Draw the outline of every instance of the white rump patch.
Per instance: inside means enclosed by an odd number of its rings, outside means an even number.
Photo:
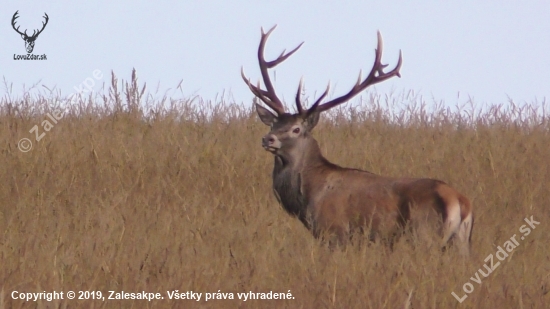
[[[442,242],[442,246],[445,246],[451,237],[458,232],[459,228],[461,224],[461,211],[459,202],[456,200],[446,205],[447,215],[446,221],[444,223],[443,237]]]

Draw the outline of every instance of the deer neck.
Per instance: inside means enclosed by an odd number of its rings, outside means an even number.
[[[281,156],[281,160],[285,166],[293,170],[294,172],[299,173],[305,170],[318,167],[327,164],[328,162],[323,156],[317,141],[311,136],[306,136],[300,143],[286,154]]]
[[[309,174],[308,171],[314,170],[316,166],[320,166],[329,163],[321,154],[320,149],[316,140],[309,136],[289,152],[282,154],[277,154],[274,159],[273,180],[273,189],[275,190],[277,198],[287,212],[298,217],[307,228],[310,228],[307,218],[307,209],[308,198],[304,189],[308,186],[305,174]]]

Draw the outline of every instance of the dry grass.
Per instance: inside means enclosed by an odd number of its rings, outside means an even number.
[[[529,106],[506,109],[492,107],[470,118],[465,112],[442,110],[425,111],[415,97],[390,98],[390,102],[406,102],[409,107],[401,110],[385,106],[384,99],[373,95],[358,109],[343,108],[324,116],[314,133],[326,157],[336,163],[387,175],[435,177],[446,181],[472,199],[476,216],[470,260],[460,259],[453,250],[441,254],[436,238],[423,235],[415,243],[400,241],[393,252],[378,244],[354,246],[334,253],[321,246],[297,220],[288,216],[276,202],[271,189],[272,157],[260,147],[260,139],[267,131],[252,110],[229,104],[162,99],[156,104],[141,96],[136,83],[128,88],[128,96],[111,89],[108,95],[82,99],[38,142],[29,130],[43,121],[55,98],[42,95],[2,98],[0,116],[0,200],[0,308],[167,308],[403,308],[411,292],[411,308],[548,308],[550,301],[549,183],[550,119],[536,115]],[[96,291],[155,292],[160,292],[165,300],[129,300],[119,301],[77,300],[26,302],[11,299],[11,292],[71,291]],[[469,279],[484,265],[484,259],[518,231],[527,216],[541,223],[498,268],[479,285]],[[294,300],[238,300],[237,292],[290,292]],[[168,300],[167,290],[203,292],[201,301]],[[234,293],[235,300],[204,300],[205,294],[219,292]],[[460,305],[450,292],[463,296],[462,285],[471,282],[475,289]],[[34,149],[24,154],[17,148],[17,141],[25,137],[32,140]]]

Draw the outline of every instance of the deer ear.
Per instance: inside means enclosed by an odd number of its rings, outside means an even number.
[[[255,102],[256,108],[256,110],[262,122],[268,126],[270,126],[275,122],[277,121],[277,116],[276,116],[267,109],[260,105],[256,103]]]
[[[320,112],[313,112],[305,117],[305,125],[308,131],[311,131],[317,124],[319,120],[320,116]]]

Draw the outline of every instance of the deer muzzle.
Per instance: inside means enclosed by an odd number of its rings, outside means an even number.
[[[275,135],[271,134],[266,134],[262,139],[262,147],[267,151],[274,153],[281,147],[281,143],[280,141]]]

